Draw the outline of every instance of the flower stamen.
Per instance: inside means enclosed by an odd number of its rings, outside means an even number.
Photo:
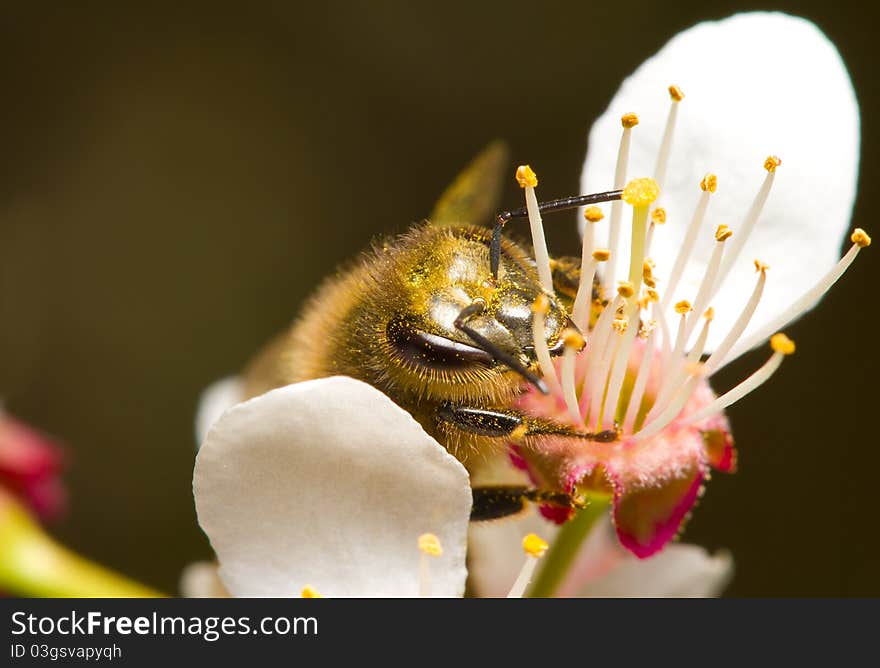
[[[546,552],[549,547],[548,543],[535,534],[529,534],[522,540],[522,545],[523,549],[526,554],[526,560],[521,570],[508,594],[507,598],[522,598],[531,580],[539,560]]]
[[[421,553],[419,572],[419,597],[430,597],[432,589],[432,581],[430,567],[430,560],[442,555],[442,546],[436,534],[426,533],[418,536],[418,547]]]
[[[762,296],[766,280],[767,265],[759,260],[755,260],[755,265],[758,277],[755,287],[742,312],[725,338],[706,361],[707,374],[713,373],[742,334],[750,321]]]
[[[538,181],[536,174],[529,165],[520,165],[516,171],[516,180],[525,193],[525,198],[533,244],[537,269],[541,285],[548,293],[553,294],[553,285],[549,254],[545,238],[542,220],[535,191]]]
[[[584,215],[587,222],[583,231],[582,247],[581,270],[578,288],[572,311],[572,319],[576,326],[583,332],[587,332],[589,327],[590,311],[593,289],[593,281],[599,260],[594,249],[594,224],[602,220],[603,214],[597,206],[585,208]]]
[[[727,276],[749,237],[761,213],[770,193],[775,177],[777,167],[782,163],[778,157],[770,156],[765,160],[764,164],[767,174],[746,215],[738,231],[737,238],[730,246],[712,291],[713,296]]]
[[[679,104],[684,97],[683,91],[673,84],[668,90],[670,95],[671,102],[668,115],[655,165],[654,173],[654,177],[661,188],[664,186],[673,140],[678,113],[678,108]]]
[[[631,131],[638,123],[638,116],[633,113],[626,113],[621,119],[623,130],[618,151],[613,185],[614,189],[623,189],[626,182],[626,178],[631,141]],[[623,201],[614,201],[611,205],[611,212],[608,239],[608,247],[611,252],[611,257],[606,271],[604,275],[603,287],[609,293],[614,283],[616,271],[616,260],[619,243],[620,231],[623,209]]]
[[[695,209],[689,226],[673,266],[667,286],[665,296],[661,303],[661,310],[665,311],[668,306],[673,294],[677,287],[690,256],[699,230],[705,217],[711,195],[717,190],[717,177],[711,173],[705,175],[700,183],[702,193]]]
[[[546,333],[545,316],[549,311],[550,303],[547,295],[541,294],[534,301],[531,308],[533,316],[532,321],[533,347],[543,376],[551,393],[557,395],[561,394],[561,389],[546,341]]]
[[[780,330],[820,300],[823,295],[828,291],[853,262],[860,251],[870,245],[872,239],[863,229],[857,228],[850,237],[853,245],[835,266],[821,278],[818,282],[772,320],[745,339],[740,341],[728,355],[716,365],[716,370],[731,362],[767,338],[772,332]]]
[[[576,424],[581,423],[581,417],[576,390],[575,377],[575,368],[576,356],[586,346],[586,341],[580,332],[570,327],[561,332],[565,347],[561,367],[561,372],[563,396],[570,415]]]
[[[794,342],[782,333],[778,333],[771,338],[771,347],[774,352],[765,364],[745,380],[726,393],[686,418],[683,422],[684,426],[693,424],[725,409],[763,384],[774,374],[781,364],[784,357],[794,353],[795,349]]]

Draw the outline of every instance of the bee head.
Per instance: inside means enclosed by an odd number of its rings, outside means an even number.
[[[488,240],[485,231],[466,229],[458,233],[439,237],[426,258],[430,267],[419,261],[411,264],[411,275],[421,284],[411,294],[419,296],[404,313],[399,313],[387,323],[386,334],[398,360],[416,371],[425,371],[454,381],[471,379],[476,370],[513,371],[542,390],[545,386],[535,371],[538,361],[536,345],[547,348],[550,355],[560,355],[564,351],[563,330],[572,326],[565,306],[555,297],[542,290],[532,261],[520,247],[512,242],[504,243],[497,278],[490,272]],[[536,303],[541,304],[541,314],[534,311]]]

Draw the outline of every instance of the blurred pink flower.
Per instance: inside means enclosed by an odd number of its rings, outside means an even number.
[[[64,466],[64,456],[58,444],[46,436],[0,411],[0,487],[13,494],[42,520],[50,520],[59,516],[66,509],[67,493],[59,476]]]

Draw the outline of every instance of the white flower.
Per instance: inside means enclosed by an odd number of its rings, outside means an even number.
[[[841,242],[847,234],[855,196],[859,161],[860,127],[858,104],[848,73],[834,45],[809,21],[779,13],[742,13],[721,21],[702,23],[677,35],[624,81],[605,113],[593,124],[581,183],[584,193],[606,189],[615,170],[623,113],[636,112],[640,123],[633,130],[628,173],[634,176],[654,176],[670,105],[667,87],[677,84],[687,97],[679,106],[667,175],[662,179],[660,205],[666,209],[668,223],[655,231],[650,254],[656,262],[661,294],[683,241],[700,194],[699,184],[706,173],[718,174],[718,190],[709,205],[705,232],[697,236],[691,259],[667,305],[696,296],[715,243],[711,231],[723,224],[735,231],[727,255],[744,236],[743,220],[766,175],[761,167],[769,154],[783,159],[762,213],[714,298],[715,317],[706,348],[713,351],[736,320],[754,282],[753,259],[758,258],[771,265],[763,297],[741,340],[761,345],[768,336],[750,337],[769,324],[838,262]],[[619,248],[625,250],[613,281],[626,279],[630,229],[622,224]],[[814,295],[795,316],[816,304],[821,293]],[[778,320],[769,333],[787,324]]]
[[[633,131],[628,173],[640,176],[654,174],[663,187],[660,201],[669,221],[651,232],[651,251],[661,292],[687,235],[688,223],[701,192],[699,185],[705,172],[717,172],[721,184],[708,211],[712,229],[725,224],[739,234],[718,269],[723,278],[705,299],[716,305],[714,325],[703,342],[707,351],[730,345],[713,370],[755,345],[813,305],[869,239],[861,236],[843,264],[837,265],[839,240],[849,222],[858,168],[859,118],[854,92],[835,48],[810,22],[779,14],[755,13],[699,25],[677,36],[626,80],[607,111],[593,126],[583,177],[584,193],[608,189],[618,158],[621,115],[638,111],[641,123]],[[415,543],[426,531],[438,535],[444,554],[429,561],[433,595],[462,596],[466,579],[465,558],[471,496],[469,474],[403,410],[378,391],[357,381],[338,377],[283,387],[222,412],[241,397],[233,380],[210,391],[199,413],[200,448],[193,481],[198,517],[216,552],[222,584],[233,595],[293,596],[309,585],[325,596],[413,596],[424,590],[424,560]],[[594,529],[558,593],[562,595],[715,596],[730,578],[733,563],[727,554],[711,556],[696,546],[674,545],[641,562],[620,548],[607,522]],[[533,512],[524,520],[471,527],[469,558],[478,594],[505,595],[522,563],[521,540],[530,531],[549,538],[555,530]],[[690,257],[663,307],[669,313],[681,297],[699,302],[700,287],[717,241],[711,233],[696,234]],[[734,340],[721,342],[738,320],[754,284],[752,258],[771,263],[771,273],[754,316]],[[734,466],[732,442],[724,440],[716,462],[690,449],[698,484],[709,463],[728,471]],[[673,536],[687,507],[678,503],[675,518],[641,556],[657,551]],[[675,83],[688,93],[687,103],[672,105],[673,124],[668,123],[667,85]],[[219,592],[208,571],[193,571],[190,591]],[[655,431],[663,441],[677,414],[672,408],[655,418]],[[603,281],[613,287],[629,265],[624,252]],[[610,235],[612,257],[631,244],[626,226],[620,226],[620,240]],[[784,160],[777,178],[773,161],[762,177],[761,166],[771,153]],[[662,448],[638,469],[664,465]],[[697,484],[688,486],[688,505],[696,498]],[[710,404],[703,419],[727,405]],[[678,350],[676,374],[687,369]],[[788,342],[779,340],[776,347],[790,352]]]

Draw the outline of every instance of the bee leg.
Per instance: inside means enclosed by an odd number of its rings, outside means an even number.
[[[540,490],[522,486],[487,486],[485,487],[476,487],[472,490],[473,496],[473,503],[470,521],[482,521],[493,520],[517,514],[524,510],[526,502],[546,504],[568,508],[580,506],[569,494]]]
[[[619,438],[619,432],[613,429],[594,433],[578,431],[570,426],[547,419],[530,417],[513,410],[476,408],[451,404],[442,404],[435,415],[439,421],[466,433],[475,435],[502,438],[507,437],[517,440],[530,436],[557,436],[601,442],[613,442]]]

